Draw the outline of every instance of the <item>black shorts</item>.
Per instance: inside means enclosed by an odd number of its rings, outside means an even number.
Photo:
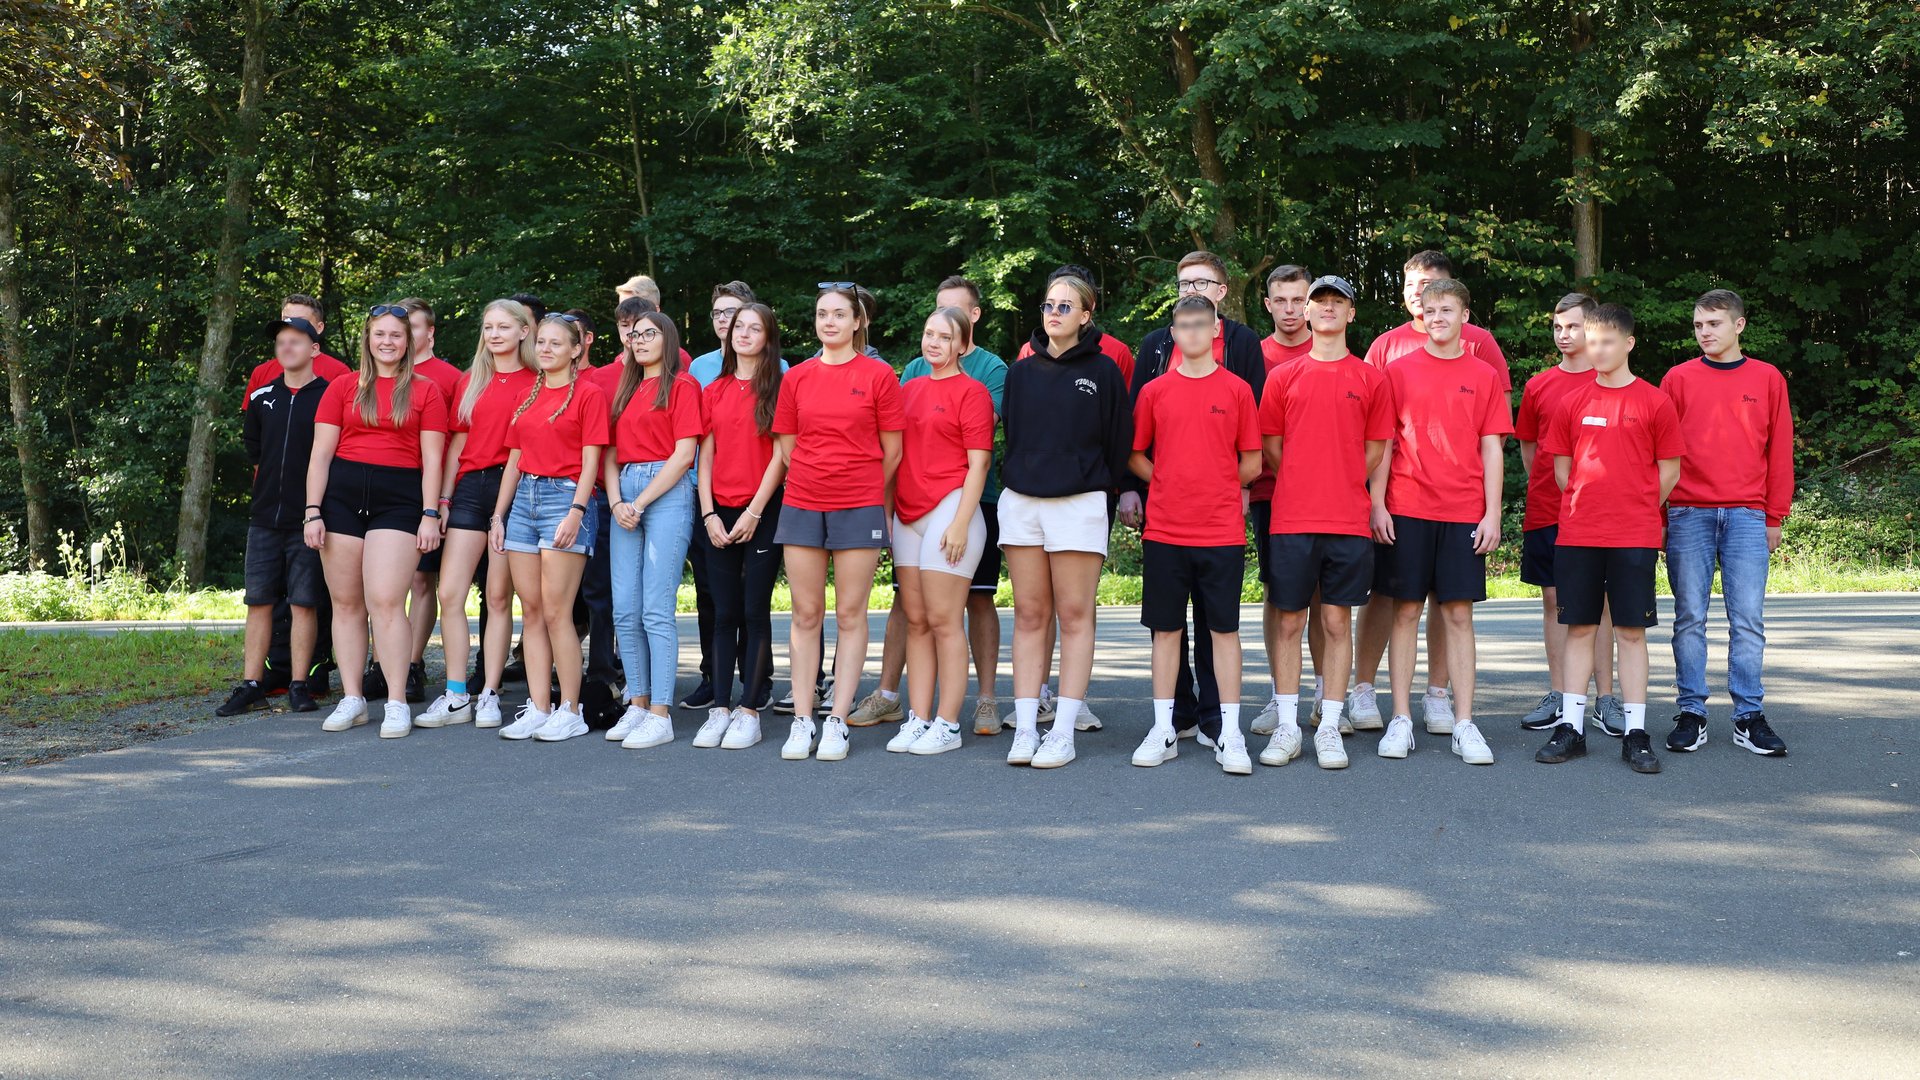
[[[996,502],[983,502],[978,505],[986,527],[986,545],[973,577],[970,591],[992,595],[997,592],[1004,555],[999,545],[1000,534]]]
[[[1198,596],[1208,621],[1206,630],[1217,634],[1238,632],[1245,550],[1243,545],[1223,547],[1188,547],[1143,539],[1141,561],[1143,584],[1141,623],[1153,631],[1177,631],[1186,629],[1188,598]]]
[[[1263,500],[1250,502],[1248,518],[1255,538],[1254,548],[1256,555],[1256,576],[1267,593],[1268,603],[1273,602],[1274,579],[1267,542],[1271,521],[1271,501]]]
[[[1604,606],[1609,607],[1615,627],[1641,628],[1659,625],[1655,583],[1658,548],[1606,548],[1559,545],[1556,550],[1558,622],[1571,626],[1599,625]]]
[[[1475,523],[1440,522],[1393,514],[1396,543],[1375,546],[1374,592],[1403,601],[1425,601],[1430,595],[1440,603],[1486,600],[1485,556],[1473,552]]]
[[[416,572],[429,575],[436,575],[440,572],[442,546],[436,546],[433,551],[422,553],[416,566]]]
[[[784,546],[820,548],[832,551],[868,548],[884,549],[890,546],[889,525],[884,507],[876,505],[826,511],[783,506],[774,541]]]
[[[1555,551],[1558,529],[1557,524],[1523,532],[1522,553],[1520,576],[1524,583],[1544,588],[1555,588]]]
[[[495,509],[504,469],[502,465],[468,472],[459,476],[452,494],[450,504],[445,510],[448,516],[447,528],[488,533]]]
[[[244,603],[249,606],[273,605],[284,599],[290,606],[318,607],[327,597],[319,552],[305,545],[304,530],[250,526],[247,533],[244,570]]]
[[[1368,603],[1374,578],[1374,545],[1369,536],[1291,533],[1267,535],[1261,547],[1268,548],[1271,573],[1269,600],[1279,610],[1292,612],[1308,609],[1317,588],[1323,603],[1338,607],[1361,607]]]
[[[416,533],[421,519],[422,478],[420,469],[366,464],[336,457],[332,462],[321,512],[327,532],[363,538],[369,530],[387,529]]]

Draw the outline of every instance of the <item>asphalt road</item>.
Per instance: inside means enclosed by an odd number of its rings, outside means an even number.
[[[327,1077],[1750,1076],[1912,1077],[1920,1054],[1920,737],[1920,596],[1776,598],[1770,605],[1769,706],[1793,756],[1762,760],[1732,747],[1719,698],[1710,745],[1650,778],[1630,773],[1603,736],[1584,762],[1539,767],[1514,719],[1541,691],[1532,603],[1481,607],[1482,722],[1500,762],[1470,768],[1425,735],[1408,761],[1377,759],[1369,735],[1350,740],[1351,769],[1323,773],[1308,760],[1234,779],[1197,751],[1153,771],[1127,764],[1147,720],[1146,643],[1128,610],[1105,611],[1094,705],[1109,727],[1080,739],[1080,760],[1054,773],[1006,767],[1003,736],[930,760],[883,753],[885,732],[856,732],[852,757],[838,764],[778,760],[779,731],[751,752],[692,751],[690,715],[671,747],[626,752],[593,736],[558,745],[509,744],[465,726],[382,743],[371,726],[340,736],[282,716],[0,777],[0,1077]],[[1672,672],[1663,630],[1655,633],[1655,681]]]

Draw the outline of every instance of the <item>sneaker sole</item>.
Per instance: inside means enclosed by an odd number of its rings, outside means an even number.
[[[1061,759],[1044,761],[1033,760],[1028,763],[1030,767],[1037,769],[1050,769],[1062,767],[1075,759],[1074,754]]]
[[[795,751],[782,746],[781,756],[782,760],[797,761],[808,760],[812,755],[812,748],[810,743],[806,748]]]
[[[1143,759],[1137,755],[1131,758],[1131,764],[1138,767],[1156,767],[1178,757],[1177,746],[1168,748],[1166,753],[1153,759]]]
[[[339,733],[351,730],[352,728],[366,725],[370,721],[364,716],[355,720],[346,727],[328,727],[323,723],[322,731],[332,733]]]
[[[724,737],[711,739],[706,739],[697,736],[691,743],[692,748],[706,749],[711,748],[718,748],[721,744]]]
[[[1032,755],[1020,756],[1014,756],[1010,755],[1006,760],[1007,764],[1011,766],[1030,766],[1032,763]]]
[[[849,748],[842,748],[836,751],[828,752],[815,751],[815,760],[822,761],[840,761],[845,759],[849,752]]]
[[[1250,734],[1264,736],[1271,736],[1277,728],[1277,722],[1276,724],[1263,726],[1259,724],[1250,725],[1248,730]]]
[[[1443,736],[1450,736],[1454,733],[1455,725],[1451,724],[1442,726],[1423,721],[1423,726],[1426,733],[1430,735]]]
[[[406,737],[412,731],[412,724],[408,728],[395,731],[390,731],[383,728],[378,735],[382,739],[396,739]]]
[[[932,756],[959,749],[962,744],[959,740],[954,742],[946,743],[934,748],[928,748],[910,747],[906,752],[915,756]]]
[[[846,722],[850,728],[858,728],[878,726],[885,723],[896,723],[904,721],[904,713],[897,715],[885,715],[873,718],[864,718],[856,719],[850,716]]]
[[[1230,775],[1251,775],[1254,771],[1250,760],[1244,764],[1223,762],[1216,759],[1216,763],[1221,766],[1223,773]]]
[[[523,734],[510,734],[504,727],[500,732],[499,738],[510,741],[530,741],[532,738],[532,732],[528,732]]]
[[[1338,770],[1348,768],[1351,761],[1345,757],[1338,759],[1323,759],[1317,758],[1318,767],[1328,770]]]
[[[556,742],[567,741],[584,735],[588,733],[584,729],[561,735],[548,735],[536,733],[533,737],[535,741]]]
[[[618,743],[623,742],[626,737],[631,734],[631,730],[616,735],[613,729],[609,729],[605,736],[606,741]]]
[[[1684,753],[1693,753],[1708,743],[1708,739],[1704,728],[1697,740],[1690,745],[1684,746],[1676,746],[1670,740],[1666,745],[1669,752]],[[1735,744],[1738,745],[1738,739]]]
[[[621,744],[624,749],[646,749],[668,744],[673,741],[672,736],[635,743],[624,739]]]
[[[1350,721],[1350,728],[1354,731],[1364,731],[1383,730],[1386,726],[1383,720],[1377,717],[1372,719],[1358,719]],[[1342,724],[1343,734],[1350,733],[1348,720],[1343,715]]]
[[[469,722],[467,719],[438,718],[438,719],[423,717],[413,720],[413,726],[426,729],[437,729],[448,726],[453,726]]]
[[[1657,760],[1650,762],[1642,762],[1627,758],[1627,763],[1632,770],[1638,774],[1649,775],[1661,773],[1662,768]]]
[[[1482,759],[1475,757],[1471,757],[1458,751],[1454,751],[1455,755],[1460,758],[1463,762],[1472,765],[1490,765],[1494,763],[1494,758],[1490,755]]]
[[[474,723],[475,729],[486,730],[492,730],[500,728],[504,722],[500,720],[485,720],[476,719]]]
[[[1415,747],[1411,745],[1396,752],[1383,745],[1378,748],[1378,756],[1386,759],[1403,760],[1408,757],[1410,750]]]
[[[1562,756],[1546,755],[1544,751],[1537,751],[1534,759],[1537,763],[1548,764],[1562,764],[1577,758],[1586,756],[1587,751],[1583,748],[1578,750],[1574,750]]]
[[[719,747],[723,749],[735,750],[751,748],[759,743],[762,739],[756,739],[750,742],[737,742],[731,743],[723,740]]]
[[[1732,740],[1734,745],[1758,756],[1779,757],[1787,756],[1787,752],[1784,748],[1779,750],[1772,750],[1760,747],[1753,743],[1745,737],[1736,732]]]
[[[1530,718],[1524,718],[1520,723],[1521,730],[1536,731],[1549,730],[1562,721],[1562,714],[1556,713],[1543,720],[1537,721]]]
[[[1611,728],[1604,724],[1596,721],[1593,726],[1595,730],[1610,737],[1618,739],[1624,738],[1626,731],[1624,728],[1616,729]]]

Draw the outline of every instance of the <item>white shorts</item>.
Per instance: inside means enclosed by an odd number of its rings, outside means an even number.
[[[998,505],[1001,547],[1027,546],[1040,547],[1049,552],[1082,551],[1106,556],[1111,526],[1108,516],[1106,492],[1095,491],[1060,497],[1036,498],[1008,489],[1003,491]]]
[[[959,563],[949,563],[942,549],[941,539],[955,518],[962,494],[961,489],[954,489],[932,510],[912,523],[903,522],[896,513],[892,521],[892,554],[894,566],[972,578],[987,546],[985,518],[977,506],[968,525],[966,549]]]

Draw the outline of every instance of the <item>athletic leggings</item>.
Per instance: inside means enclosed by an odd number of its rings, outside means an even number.
[[[714,547],[703,521],[696,529],[696,543],[701,544],[715,611],[712,668],[715,707],[735,706],[733,671],[741,671],[741,696],[736,704],[757,709],[765,708],[771,696],[773,672],[771,602],[774,585],[782,567],[782,546],[773,542],[782,505],[782,494],[777,491],[768,503],[752,538],[722,547]],[[744,507],[714,507],[724,527],[730,531],[744,513]],[[736,655],[743,641],[745,655]]]

